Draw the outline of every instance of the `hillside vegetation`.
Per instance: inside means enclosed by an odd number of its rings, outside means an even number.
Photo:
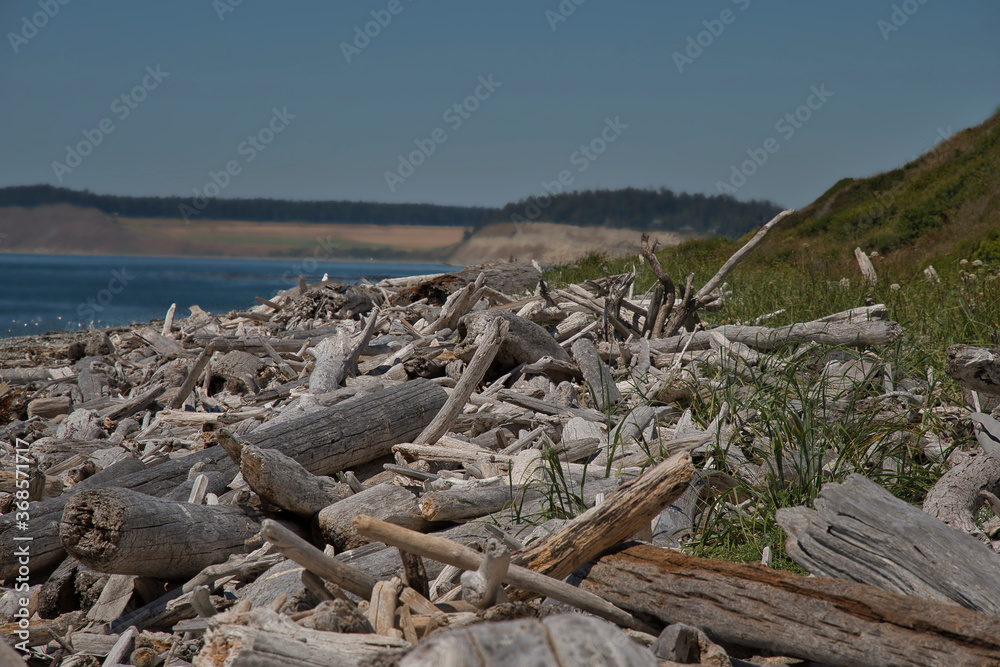
[[[977,447],[968,422],[947,418],[952,406],[979,406],[944,372],[946,347],[959,343],[995,348],[1000,327],[1000,120],[1000,114],[939,144],[934,150],[898,169],[869,178],[841,180],[814,203],[780,223],[728,278],[720,310],[701,313],[708,326],[733,323],[779,326],[811,320],[870,303],[886,304],[889,319],[901,324],[903,336],[874,353],[884,363],[886,382],[916,382],[928,387],[919,420],[900,424],[879,424],[859,412],[858,419],[828,422],[814,418],[818,408],[805,369],[792,364],[778,382],[761,370],[759,379],[720,373],[711,389],[697,391],[691,407],[695,420],[704,427],[718,414],[722,403],[747,407],[746,392],[756,397],[750,406],[765,415],[774,441],[803,460],[817,460],[833,441],[840,456],[832,470],[818,469],[799,486],[771,485],[762,490],[741,483],[731,494],[732,504],[752,497],[754,512],[734,512],[726,500],[717,501],[701,517],[703,531],[689,546],[696,554],[748,561],[757,560],[768,546],[781,561],[785,537],[773,518],[779,508],[811,504],[824,483],[839,480],[851,470],[861,472],[906,502],[920,503],[944,469],[916,448],[894,446],[903,433],[914,442],[939,439],[950,450]],[[657,252],[665,271],[681,286],[687,273],[694,273],[694,289],[703,285],[748,237],[738,242],[719,238],[686,243]],[[583,281],[637,269],[636,296],[656,283],[645,259],[612,259],[595,253],[576,263],[553,268],[545,276],[554,284]],[[858,246],[868,254],[879,276],[872,286],[863,281],[853,253]],[[894,457],[900,464],[891,470],[867,464],[856,452]],[[982,409],[988,412],[996,401],[984,393]],[[938,278],[923,275],[928,265],[934,265]],[[717,452],[714,465],[722,471],[723,452]],[[847,359],[858,353],[846,348]]]
[[[168,219],[184,218],[184,222],[194,224],[208,220],[255,222],[449,226],[465,227],[470,233],[496,223],[552,222],[570,225],[712,233],[736,237],[765,222],[780,209],[771,202],[739,202],[728,196],[676,194],[667,189],[649,190],[632,188],[563,193],[551,198],[539,195],[499,208],[351,201],[301,201],[269,199],[162,197],[105,195],[44,185],[0,187],[0,206],[29,208],[65,204],[94,209],[113,217]]]

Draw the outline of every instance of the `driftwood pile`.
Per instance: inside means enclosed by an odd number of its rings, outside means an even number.
[[[752,664],[761,655],[791,656],[836,665],[1000,665],[1000,582],[991,531],[975,520],[984,502],[1000,511],[1000,425],[979,411],[981,453],[950,452],[947,472],[918,511],[858,475],[825,487],[814,507],[780,511],[791,556],[821,579],[685,556],[678,548],[696,531],[708,497],[739,483],[756,484],[768,473],[740,429],[758,417],[738,405],[724,405],[707,430],[698,429],[684,407],[712,384],[711,368],[739,379],[787,357],[809,355],[821,361],[815,387],[829,394],[830,419],[844,418],[845,397],[882,379],[878,348],[902,335],[879,304],[781,328],[734,324],[705,330],[697,313],[724,297],[724,278],[782,216],[777,217],[697,292],[690,275],[678,290],[643,243],[659,284],[645,297],[631,292],[632,274],[561,289],[549,288],[535,266],[509,264],[373,284],[304,283],[244,311],[218,317],[192,306],[190,317],[141,326],[7,341],[0,349],[0,424],[4,469],[0,482],[0,623],[0,664],[269,666],[558,664],[563,665]],[[886,381],[886,391],[863,408],[892,418],[921,419],[926,384]],[[951,353],[949,370],[977,392],[996,392],[1000,371],[989,352],[964,349]],[[938,460],[950,451],[946,442],[910,442]],[[725,452],[727,471],[710,470],[706,458]],[[960,419],[970,412],[956,406],[941,418]]]

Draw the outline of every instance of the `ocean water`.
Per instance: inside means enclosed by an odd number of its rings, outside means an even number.
[[[371,280],[452,271],[454,267],[439,265],[320,261],[309,259],[264,260],[250,259],[113,257],[0,254],[0,337],[36,334],[49,331],[125,325],[164,317],[171,304],[177,303],[176,317],[180,319],[189,315],[188,306],[196,305],[213,314],[246,309],[256,304],[255,296],[269,298],[279,291],[297,285],[299,274],[312,282],[320,279],[326,272],[333,281],[353,282],[361,278]]]

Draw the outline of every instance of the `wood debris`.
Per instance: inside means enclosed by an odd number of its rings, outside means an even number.
[[[982,453],[954,455],[945,443],[924,443],[925,451],[951,467],[920,512],[858,476],[825,488],[815,508],[781,510],[778,520],[789,533],[789,555],[831,581],[686,556],[674,550],[697,533],[710,498],[740,484],[759,485],[768,474],[800,475],[787,461],[766,459],[760,432],[747,428],[763,418],[741,405],[719,405],[708,428],[699,428],[687,407],[721,376],[746,380],[747,395],[796,363],[825,401],[819,419],[920,420],[928,383],[897,381],[878,351],[903,333],[878,304],[783,327],[733,324],[707,329],[697,315],[722,297],[725,277],[784,214],[770,223],[700,288],[674,282],[658,264],[647,239],[643,246],[659,282],[647,295],[628,296],[634,273],[552,290],[532,265],[509,264],[373,284],[305,283],[225,315],[170,310],[164,321],[98,332],[62,333],[0,343],[0,511],[0,630],[17,655],[0,643],[0,663],[79,665],[408,665],[547,664],[655,665],[664,660],[719,664],[768,652],[837,665],[942,664],[994,664],[1000,657],[995,544],[973,516],[987,503],[999,512],[1000,425],[987,414],[959,408],[946,417],[979,429]],[[976,392],[995,391],[993,352],[956,348],[949,371]],[[706,464],[723,455],[724,469]]]

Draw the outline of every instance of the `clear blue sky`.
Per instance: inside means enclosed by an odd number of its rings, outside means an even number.
[[[496,205],[541,192],[541,183],[568,171],[572,188],[640,186],[713,194],[751,154],[768,157],[735,193],[739,199],[763,198],[800,208],[843,176],[863,176],[890,169],[931,148],[944,133],[979,123],[1000,106],[1000,4],[993,0],[828,1],[774,0],[651,1],[563,0],[564,17],[558,0],[374,0],[354,2],[227,0],[126,1],[4,0],[0,7],[0,185],[47,183],[117,194],[191,195],[231,161],[238,167],[220,196],[361,200]],[[59,181],[52,162],[68,164],[66,146],[88,141],[84,132],[101,142]],[[260,152],[241,142],[269,127],[274,109],[294,115]],[[392,20],[347,60],[343,47],[373,19],[371,12]],[[436,148],[410,175],[397,156],[417,150],[416,140]],[[499,86],[468,102],[462,119],[454,109],[491,76]],[[577,152],[602,136],[616,139],[591,158]],[[702,51],[678,67],[678,58],[701,33]],[[146,79],[145,100],[122,99]],[[407,175],[389,188],[385,172]],[[169,74],[158,82],[147,74],[147,67]],[[800,121],[775,125],[799,109]],[[110,134],[99,130],[104,118],[114,126]],[[606,119],[619,120],[618,130],[607,129]],[[809,97],[824,86],[830,97]]]

